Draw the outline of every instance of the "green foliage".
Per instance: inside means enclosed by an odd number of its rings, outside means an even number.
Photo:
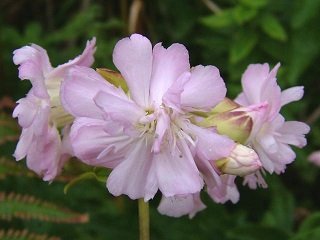
[[[38,199],[32,196],[26,195],[17,194],[12,192],[8,194],[0,192],[0,219],[11,220],[13,217],[27,220],[30,219],[35,219],[43,221],[47,221],[61,223],[84,223],[88,221],[88,215],[76,213],[68,209],[62,208],[52,203],[49,203]]]
[[[283,110],[283,114],[289,119],[308,121],[312,126],[308,149],[296,149],[297,159],[282,176],[268,176],[269,188],[251,191],[241,185],[241,178],[238,182],[241,198],[238,204],[216,205],[204,193],[203,197],[208,208],[191,220],[186,217],[175,219],[160,215],[156,210],[160,196],[151,201],[151,239],[185,239],[254,240],[259,239],[308,240],[320,240],[319,170],[306,161],[310,152],[320,148],[320,135],[319,116],[316,110],[319,106],[320,14],[320,0],[209,0],[218,6],[218,10],[213,11],[202,1],[180,0],[156,0],[144,2],[139,31],[151,38],[154,43],[161,41],[166,46],[179,41],[188,47],[192,66],[200,64],[217,66],[228,88],[228,95],[231,99],[239,93],[241,75],[248,64],[268,62],[273,66],[278,62],[282,62],[277,81],[284,88],[299,85],[305,85],[304,101],[290,105]],[[97,36],[97,49],[94,67],[113,69],[112,50],[117,40],[127,35],[128,16],[132,1],[86,1],[44,1],[4,0],[0,4],[0,72],[1,78],[0,99],[0,191],[3,198],[0,202],[0,239],[38,239],[57,239],[46,236],[59,236],[63,239],[97,239],[134,239],[138,232],[136,203],[125,197],[114,198],[107,193],[104,182],[108,171],[89,167],[72,160],[65,167],[61,176],[49,185],[40,181],[37,176],[26,169],[24,161],[17,163],[11,158],[20,130],[17,123],[11,116],[16,100],[24,96],[30,88],[28,81],[19,81],[16,67],[12,62],[12,51],[31,42],[46,48],[53,66],[63,63],[81,53],[87,39]],[[54,223],[80,221],[88,215],[74,212],[59,206],[68,206],[72,209],[90,214],[90,222],[79,227]],[[305,209],[305,215],[298,217],[298,209]],[[3,104],[3,97],[10,99],[8,104]],[[2,192],[20,193],[11,196]],[[120,79],[111,79],[118,85]],[[37,198],[54,203],[49,204]],[[11,222],[4,219],[11,218]]]
[[[60,238],[58,237],[49,237],[46,235],[40,235],[35,233],[31,233],[26,230],[20,230],[10,229],[6,231],[0,229],[0,238],[3,240],[60,240]]]

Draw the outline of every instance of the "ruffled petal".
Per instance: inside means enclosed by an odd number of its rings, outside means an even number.
[[[113,91],[117,92],[118,90],[112,85],[103,79],[97,72],[90,68],[76,66],[71,68],[61,85],[61,89],[60,94],[61,102],[66,111],[76,117],[90,117],[99,119],[103,119],[103,112],[95,103],[93,99],[99,91],[107,91],[105,92]]]
[[[133,34],[130,38],[125,38],[119,41],[116,45],[114,49],[113,56],[113,60],[115,65],[120,71],[122,75],[126,81],[129,88],[132,99],[139,105],[142,107],[149,107],[149,97],[150,81],[152,69],[152,46],[149,40],[145,37],[141,35],[137,34]]]
[[[138,123],[139,119],[145,116],[146,112],[127,97],[121,97],[113,95],[113,94],[101,91],[93,98],[98,107],[100,107],[112,120],[117,121],[125,127],[129,127],[134,125]]]
[[[282,135],[278,136],[277,135],[277,140],[282,143],[287,144],[293,145],[301,148],[305,146],[307,143],[307,139],[306,141],[305,134],[306,134],[310,131],[310,127],[306,124],[302,122],[296,121],[286,121],[278,130],[278,132]]]
[[[159,205],[157,209],[162,214],[173,217],[180,217],[188,214],[190,218],[194,217],[196,213],[206,208],[206,207],[203,203],[200,198],[200,193],[195,193],[197,194],[192,194],[179,196],[175,196],[167,198],[163,196]]]
[[[33,139],[34,134],[31,128],[25,128],[23,129],[16,147],[15,151],[13,155],[16,159],[18,161],[23,159],[27,155],[28,151],[31,147],[31,146]]]
[[[37,104],[33,101],[32,102],[33,99],[29,97],[30,95],[25,98],[23,98],[17,101],[18,104],[14,110],[12,115],[14,118],[18,118],[19,125],[24,128],[30,127],[33,122],[38,110],[38,108]]]
[[[194,137],[196,141],[196,145],[197,155],[202,158],[209,160],[216,160],[228,156],[231,152],[235,146],[235,142],[227,137],[216,133],[214,129],[207,129],[199,127],[193,124],[187,123],[181,125],[184,131],[188,132]]]
[[[165,197],[171,197],[176,195],[185,194],[190,194],[195,193],[200,191],[203,185],[203,182],[199,172],[196,166],[192,155],[189,148],[184,140],[181,139],[177,141],[176,147],[167,146],[167,149],[163,149],[158,153],[153,155],[153,162],[156,172],[158,183],[159,188],[162,193]]]
[[[189,57],[187,49],[183,45],[179,44],[172,44],[169,48],[165,49],[159,42],[153,49],[153,58],[152,73],[150,90],[151,102],[158,106],[162,103],[162,99],[164,95],[173,83],[178,79],[181,74],[190,70]]]
[[[13,61],[16,65],[20,65],[19,68],[19,78],[23,80],[28,78],[32,83],[35,95],[41,98],[48,98],[48,94],[45,85],[45,75],[52,70],[52,68],[46,51],[38,45],[33,44],[30,46],[25,46],[21,48],[14,51]]]
[[[73,66],[80,66],[89,67],[93,64],[94,60],[94,54],[96,50],[96,45],[95,47],[96,40],[95,36],[91,41],[87,41],[86,46],[82,54],[73,59],[68,61],[68,62],[58,66],[46,76],[48,81],[53,80],[57,77],[63,77],[68,69]]]
[[[190,111],[195,110],[209,110],[225,98],[226,90],[225,84],[223,80],[220,75],[219,71],[216,67],[212,66],[202,66],[200,65],[193,68],[191,72],[191,77],[184,87],[184,90],[181,96],[181,103],[184,109],[186,109]],[[201,97],[195,97],[199,94],[201,94]]]
[[[42,176],[44,181],[52,181],[57,175],[60,171],[60,167],[59,163],[60,157],[60,151],[61,143],[59,134],[56,128],[49,128],[47,134],[37,138],[33,140],[32,145],[28,152],[27,157],[27,164],[28,168],[36,172],[38,175]]]
[[[87,118],[77,118],[71,128],[70,138],[74,154],[78,158],[85,163],[92,166],[101,166],[109,168],[112,168],[116,166],[124,156],[124,152],[123,149],[126,149],[130,141],[129,137],[122,134],[122,128],[114,123],[112,122],[107,122],[103,120]]]
[[[212,185],[208,185],[207,191],[210,196],[214,201],[218,203],[222,203],[222,204],[228,201],[231,201],[232,203],[236,203],[239,201],[240,195],[236,185],[234,181],[236,177],[231,175],[221,175],[221,184]]]
[[[117,166],[113,170],[109,176],[107,182],[107,187],[110,193],[116,196],[122,195],[123,194],[128,195],[131,199],[135,199],[144,198],[146,194],[146,186],[148,185],[147,178],[151,165],[152,161],[151,146],[151,141],[146,137],[139,139],[133,143],[128,151],[124,157],[123,161]]]
[[[304,87],[302,86],[295,86],[297,87],[292,87],[283,91],[282,90],[281,97],[281,106],[283,106],[291,102],[300,100],[303,97],[304,93]]]

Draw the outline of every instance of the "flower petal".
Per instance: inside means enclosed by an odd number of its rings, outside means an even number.
[[[60,96],[63,107],[71,114],[76,117],[90,117],[99,119],[103,119],[103,112],[95,103],[93,99],[99,91],[118,91],[115,87],[106,81],[96,72],[91,68],[75,66],[71,68],[66,76],[65,80],[62,82],[61,87]]]
[[[158,153],[153,155],[153,164],[155,164],[156,171],[158,182],[159,188],[162,193],[165,197],[171,197],[176,195],[185,194],[190,194],[195,193],[200,191],[203,185],[203,182],[199,172],[196,166],[192,155],[189,148],[184,140],[182,139],[177,141],[177,146],[173,148],[168,147],[167,149],[163,149]]]
[[[122,75],[125,79],[129,88],[132,98],[136,103],[142,107],[149,107],[149,96],[150,82],[152,67],[152,46],[149,40],[145,37],[141,35],[137,34],[133,34],[129,38],[125,38],[119,41],[116,45],[114,49],[113,56],[113,60],[115,65],[120,71]]]
[[[140,118],[145,117],[145,111],[128,98],[126,96],[122,97],[116,96],[110,93],[105,92],[101,90],[94,98],[95,103],[106,113],[108,117],[115,121],[119,121],[125,127],[131,126],[137,124]]]
[[[196,213],[206,208],[206,207],[203,203],[200,198],[200,193],[194,193],[196,194],[180,195],[167,198],[163,196],[159,205],[157,209],[162,214],[173,217],[180,217],[184,215],[189,214],[190,218],[194,217]]]
[[[92,166],[101,166],[109,168],[112,168],[120,162],[124,155],[122,149],[126,147],[129,143],[129,137],[121,134],[122,130],[119,126],[111,122],[107,122],[103,120],[87,118],[82,118],[77,118],[71,128],[70,138],[74,153],[75,156],[85,163]],[[117,128],[118,128],[118,132],[115,132]]]
[[[96,43],[96,39],[94,37],[91,41],[87,41],[86,46],[82,54],[73,59],[68,61],[68,62],[58,66],[52,71],[47,75],[47,79],[49,80],[53,79],[57,77],[63,77],[66,71],[71,67],[76,65],[79,66],[89,67],[93,64],[94,60],[94,54],[96,50],[95,43]]]
[[[188,109],[189,111],[196,110],[209,110],[212,108],[225,98],[226,90],[225,84],[223,80],[220,75],[219,71],[216,67],[212,66],[204,66],[200,65],[193,68],[191,72],[191,77],[184,87],[184,90],[181,96],[181,103],[184,109]],[[202,97],[195,97],[200,93]]]
[[[310,131],[310,127],[306,124],[302,122],[296,121],[286,121],[281,127],[278,131],[281,135],[277,136],[277,140],[282,143],[289,144],[302,148],[303,147],[307,144],[307,139],[306,141],[305,134],[306,134]]]
[[[23,80],[25,79],[29,79],[33,86],[33,90],[35,95],[41,98],[48,98],[48,94],[45,85],[45,75],[52,70],[46,50],[37,45],[33,44],[30,46],[25,46],[21,48],[14,51],[13,61],[16,65],[20,65],[19,68],[19,78]]]
[[[151,151],[151,141],[146,137],[139,139],[131,145],[131,147],[125,156],[123,161],[117,166],[113,170],[109,176],[107,182],[107,187],[110,193],[116,196],[123,194],[128,195],[131,199],[135,199],[144,198],[146,194],[147,177],[149,172],[152,160]]]
[[[21,132],[20,138],[17,144],[15,151],[13,155],[16,159],[18,161],[23,159],[27,154],[31,146],[33,138],[33,132],[31,128],[26,128],[22,129],[22,134]]]
[[[178,79],[181,74],[190,70],[189,57],[187,49],[183,45],[179,44],[172,44],[169,48],[165,49],[159,42],[153,49],[153,58],[152,73],[150,89],[150,94],[152,103],[158,106],[162,103],[162,99],[164,95],[173,83]]]
[[[295,86],[297,87],[292,87],[283,91],[282,90],[281,97],[281,106],[283,106],[291,102],[300,100],[303,96],[304,92],[304,87],[302,86]]]

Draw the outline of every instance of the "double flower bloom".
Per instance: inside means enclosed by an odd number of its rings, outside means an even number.
[[[265,171],[280,173],[284,171],[286,165],[294,160],[295,156],[288,144],[302,147],[307,143],[304,136],[310,129],[305,123],[292,121],[286,122],[279,112],[282,105],[301,99],[303,92],[303,87],[295,87],[281,92],[276,80],[278,65],[269,73],[269,65],[250,65],[242,77],[243,91],[234,102],[225,99],[226,91],[225,84],[217,68],[213,66],[198,66],[190,68],[188,51],[182,44],[174,44],[166,49],[159,43],[153,47],[148,39],[135,33],[129,38],[124,38],[116,44],[113,54],[113,60],[121,75],[122,85],[127,85],[128,91],[107,81],[97,72],[90,68],[95,50],[95,39],[88,42],[85,50],[81,55],[65,64],[52,68],[45,50],[35,45],[27,46],[14,51],[14,62],[19,66],[19,78],[30,80],[33,86],[25,98],[19,100],[13,116],[17,117],[23,130],[14,155],[18,161],[26,156],[28,167],[43,177],[44,180],[51,181],[58,175],[69,156],[75,156],[85,164],[113,169],[107,180],[107,188],[115,197],[124,194],[133,199],[143,198],[147,201],[152,199],[159,190],[163,196],[158,209],[161,213],[176,217],[186,214],[192,216],[205,207],[200,198],[200,192],[204,187],[215,202],[223,203],[229,200],[236,202],[240,197],[234,182],[236,175],[245,176],[245,182],[252,188],[266,185],[261,174]],[[233,129],[239,134],[235,138]]]

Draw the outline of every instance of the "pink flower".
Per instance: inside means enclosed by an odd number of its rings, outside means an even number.
[[[43,176],[43,180],[48,181],[52,181],[59,172],[63,164],[72,152],[68,136],[70,128],[65,126],[73,121],[73,117],[65,112],[61,104],[59,95],[61,82],[63,81],[65,73],[69,68],[76,65],[83,66],[90,66],[93,62],[93,55],[95,51],[95,38],[91,41],[87,42],[87,46],[82,54],[69,62],[54,68],[50,64],[48,56],[44,49],[34,44],[30,46],[25,46],[14,51],[13,62],[19,66],[19,78],[23,80],[28,79],[32,82],[32,87],[26,97],[19,100],[18,104],[13,113],[13,117],[17,117],[19,123],[22,128],[22,133],[13,156],[19,161],[25,157],[27,158],[27,166],[41,176]],[[58,129],[64,127],[63,133],[64,138],[61,140]]]
[[[141,35],[134,34],[129,38],[124,38],[116,44],[113,54],[114,65],[119,69],[129,88],[129,94],[107,82],[92,69],[81,67],[75,67],[71,69],[66,79],[62,84],[62,102],[67,110],[76,117],[70,136],[75,155],[84,162],[90,165],[107,167],[113,169],[107,181],[107,188],[115,196],[125,194],[133,199],[144,198],[146,202],[153,197],[159,189],[165,198],[159,208],[162,213],[177,216],[188,213],[193,214],[203,208],[203,204],[199,202],[198,195],[203,186],[203,179],[194,159],[199,159],[204,162],[213,161],[228,156],[235,145],[233,141],[216,133],[214,129],[204,129],[193,124],[192,111],[208,111],[224,98],[226,91],[225,85],[219,73],[218,69],[212,66],[197,66],[190,69],[188,52],[183,45],[175,44],[166,49],[159,43],[152,48],[150,41]],[[171,212],[172,205],[168,205],[167,199],[173,202],[185,200],[188,204],[176,204],[176,212]],[[216,173],[208,173],[208,178],[219,177]]]
[[[248,66],[242,77],[242,82],[243,92],[236,98],[236,102],[243,106],[265,103],[265,107],[261,109],[260,115],[253,116],[254,124],[253,129],[249,138],[245,144],[251,145],[258,154],[264,169],[270,173],[276,172],[278,174],[284,172],[286,165],[292,162],[297,157],[289,145],[300,147],[304,147],[306,144],[305,134],[309,133],[310,127],[304,123],[296,121],[285,121],[284,117],[279,113],[282,106],[294,101],[300,100],[303,95],[303,87],[293,87],[282,91],[277,83],[276,74],[280,65],[279,63],[269,72],[269,64],[253,64]],[[246,176],[245,182],[254,189],[257,185],[266,186],[260,172],[252,175]]]
[[[320,151],[316,151],[311,154],[310,155],[308,158],[308,160],[318,166],[320,166]]]

